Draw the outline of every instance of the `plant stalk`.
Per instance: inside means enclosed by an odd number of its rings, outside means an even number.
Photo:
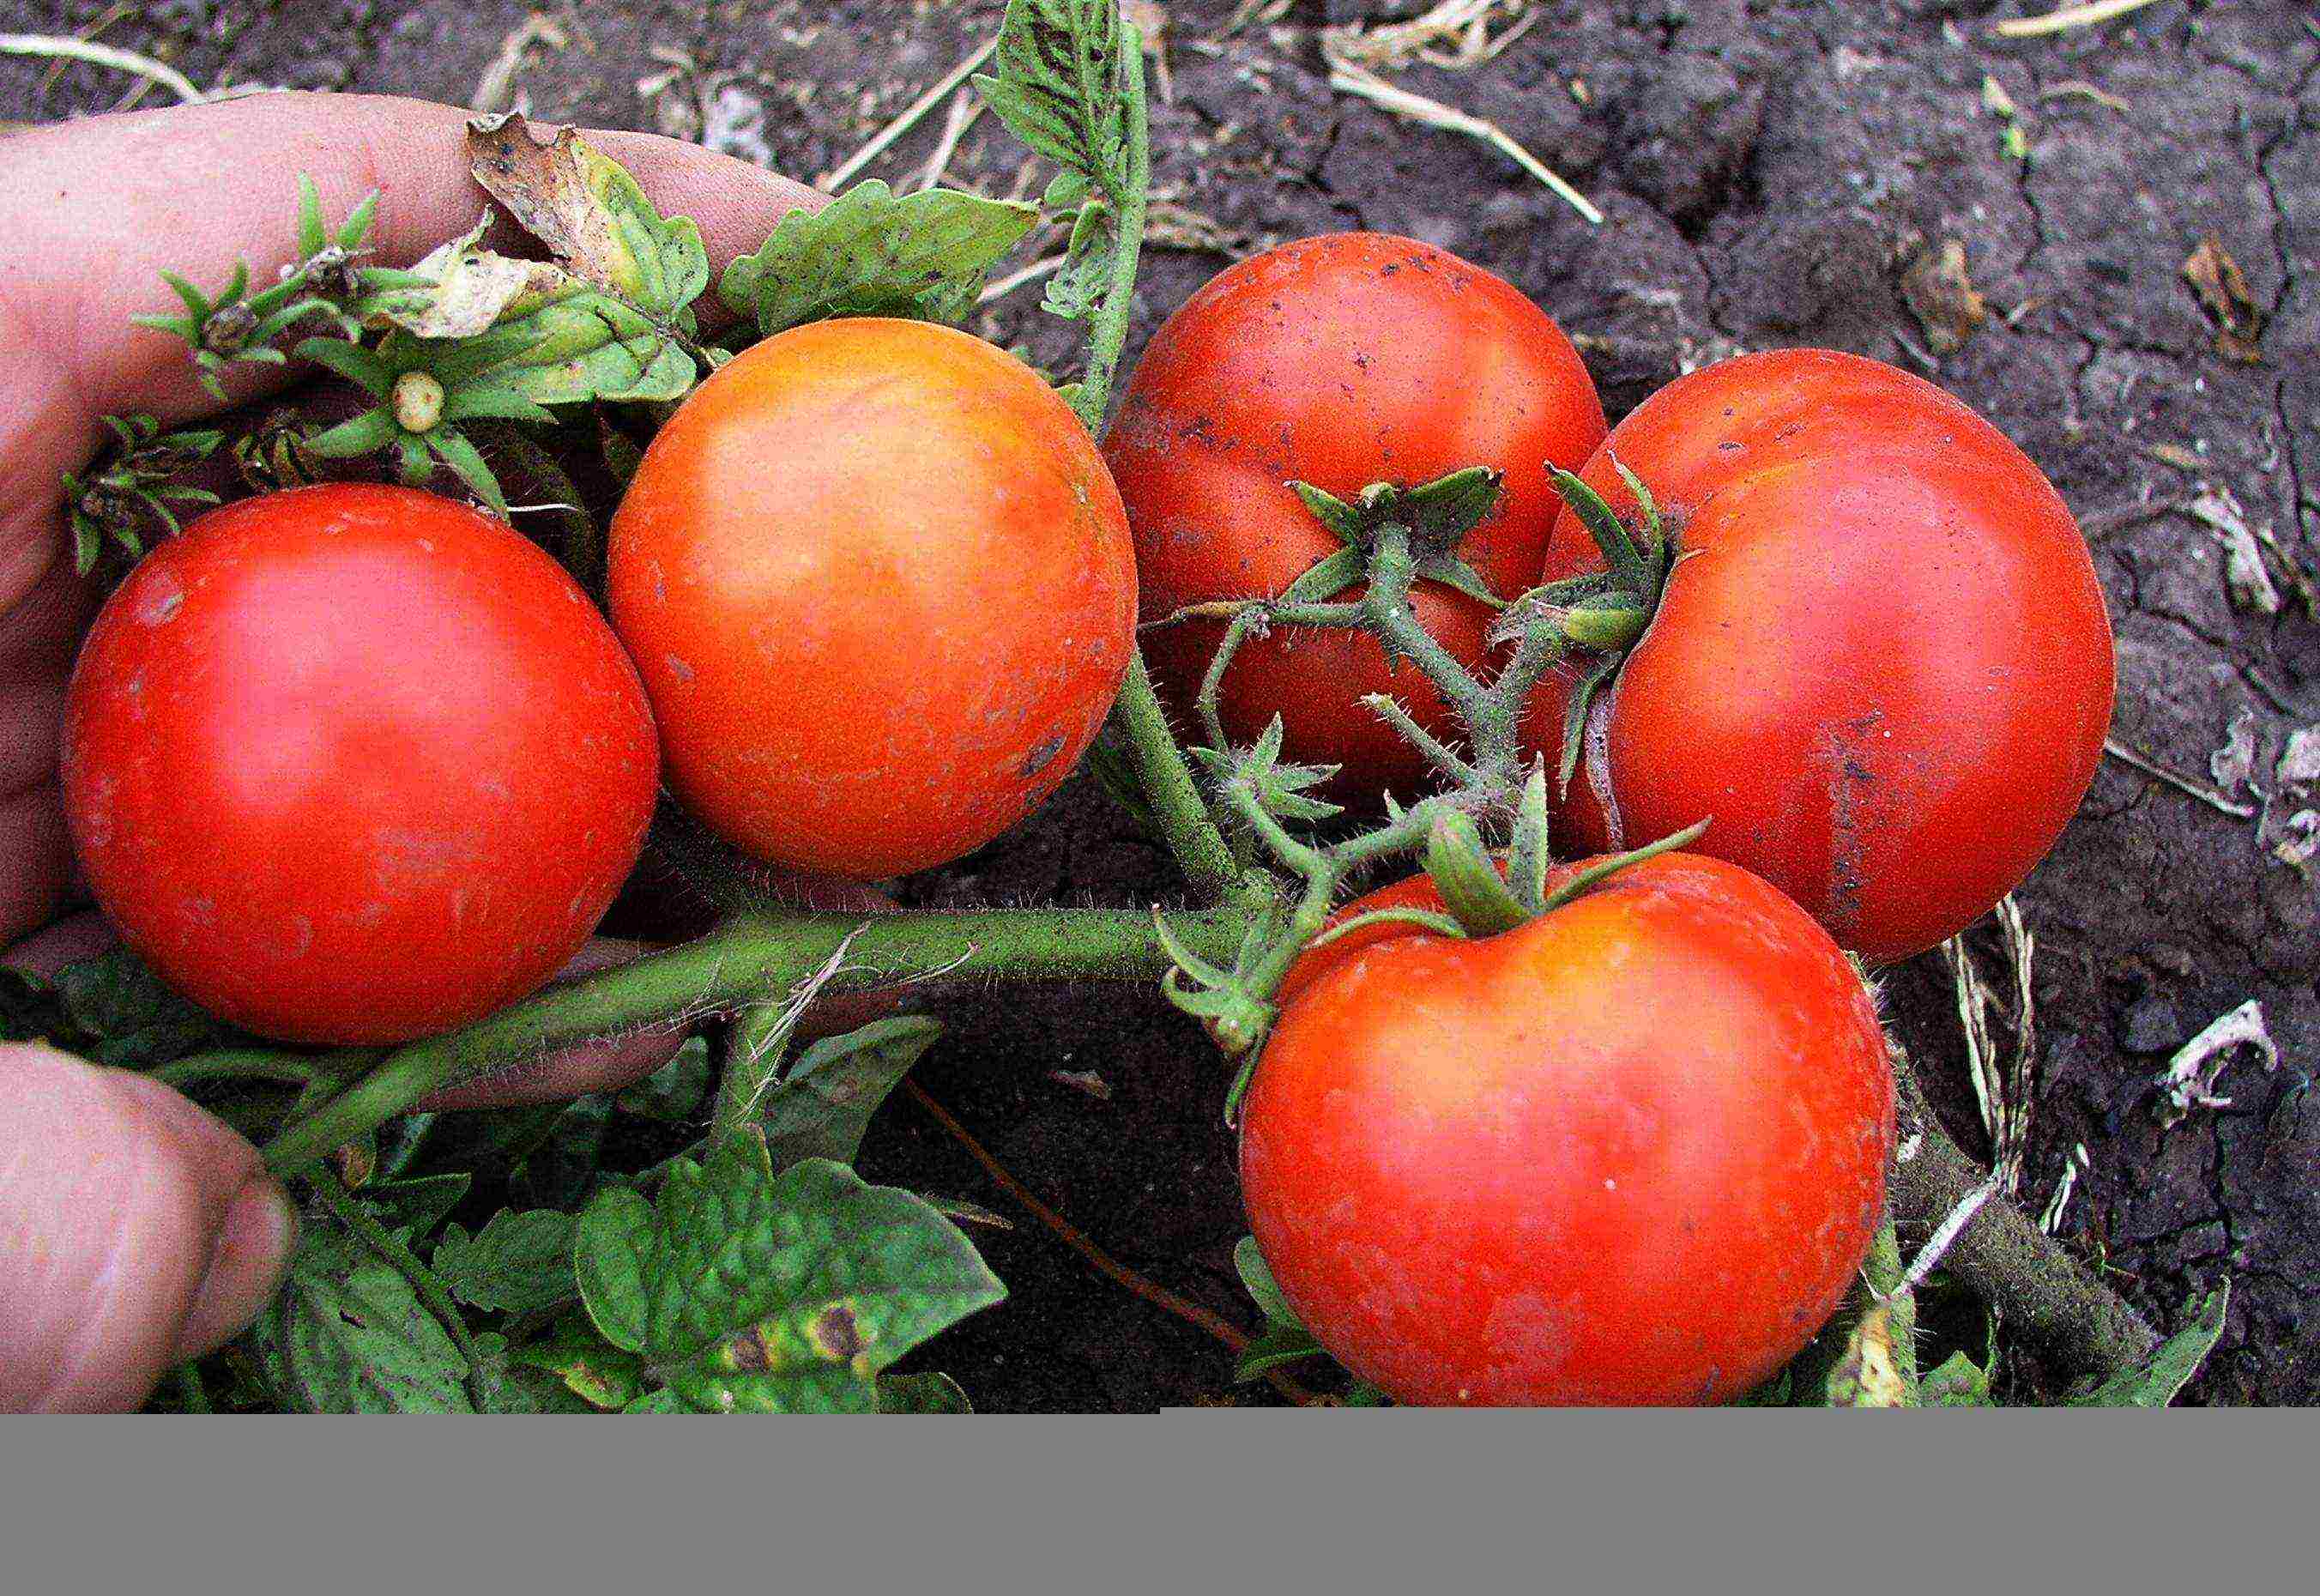
[[[2019,1210],[2001,1197],[1986,1202],[1944,1256],[1943,1265],[2056,1366],[2074,1379],[2107,1380],[2143,1367],[2159,1347],[2159,1338],[2133,1308],[2060,1242],[2039,1230]],[[1929,1226],[1937,1224],[1985,1182],[1987,1173],[1951,1138],[1931,1110],[1906,1056],[1894,1050],[1899,1129],[1903,1142],[1919,1136],[1914,1156],[1892,1166],[1888,1199],[1896,1220]]]
[[[697,941],[544,992],[469,1027],[403,1047],[276,1137],[265,1148],[269,1166],[279,1174],[301,1170],[410,1108],[430,1092],[543,1051],[645,1026],[725,1010],[805,980],[845,948],[845,966],[831,976],[829,990],[853,990],[950,974],[1011,979],[1154,979],[1171,966],[1150,913],[1129,911],[1046,910],[857,916],[811,912],[742,914]],[[1229,962],[1255,912],[1245,907],[1171,915],[1171,932],[1195,952]]]

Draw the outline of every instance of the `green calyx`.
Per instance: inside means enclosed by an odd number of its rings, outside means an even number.
[[[1704,834],[1710,821],[1705,819],[1643,848],[1594,860],[1547,891],[1544,774],[1535,767],[1503,865],[1485,847],[1478,827],[1464,814],[1451,812],[1437,817],[1428,835],[1425,866],[1457,929],[1469,937],[1485,938],[1510,930],[1563,907],[1631,866],[1690,845]],[[1408,919],[1429,923],[1434,917],[1391,911]]]
[[[1410,488],[1386,482],[1370,484],[1349,502],[1300,480],[1288,484],[1310,512],[1346,546],[1346,552],[1314,568],[1330,568],[1338,592],[1358,579],[1382,547],[1406,549],[1412,578],[1434,581],[1499,610],[1505,605],[1457,552],[1465,537],[1496,507],[1502,477],[1497,470],[1478,465]],[[1335,594],[1308,592],[1299,596],[1315,600]]]
[[[1632,522],[1623,520],[1600,493],[1572,471],[1549,467],[1554,487],[1590,534],[1604,559],[1605,570],[1545,585],[1507,607],[1492,634],[1494,643],[1519,639],[1543,628],[1555,654],[1583,657],[1566,704],[1557,781],[1566,793],[1579,760],[1589,714],[1600,689],[1616,676],[1620,663],[1648,628],[1677,554],[1655,500],[1640,478],[1615,457],[1610,461],[1639,507]]]

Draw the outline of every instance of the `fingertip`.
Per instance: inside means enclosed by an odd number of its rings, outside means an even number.
[[[248,1327],[280,1288],[295,1250],[298,1226],[295,1210],[284,1189],[269,1175],[260,1174],[245,1184],[228,1204],[193,1303],[177,1336],[177,1361],[204,1356]]]

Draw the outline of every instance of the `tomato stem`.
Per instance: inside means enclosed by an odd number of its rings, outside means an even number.
[[[1170,727],[1138,647],[1133,655],[1111,717],[1126,740],[1142,792],[1172,855],[1195,891],[1209,902],[1234,899],[1246,902],[1271,894],[1266,884],[1242,869],[1204,802],[1183,748]]]
[[[415,1104],[429,1093],[502,1065],[582,1041],[732,1008],[805,980],[843,950],[845,961],[828,981],[831,990],[856,990],[947,975],[1013,979],[1154,979],[1172,966],[1150,914],[1133,911],[1052,909],[855,916],[818,912],[744,913],[694,942],[536,994],[470,1027],[404,1046],[281,1131],[265,1150],[277,1174],[304,1169]],[[1186,948],[1228,962],[1259,911],[1237,905],[1166,916],[1169,930]]]
[[[1126,340],[1146,219],[1150,170],[1147,104],[1143,77],[1141,33],[1124,15],[1120,23],[1121,86],[1128,126],[1125,182],[1118,188],[1106,182],[1106,196],[1116,216],[1117,241],[1112,255],[1110,277],[1101,302],[1093,313],[1088,366],[1073,403],[1092,437],[1101,435],[1114,378]]]
[[[2145,1366],[2160,1339],[2134,1310],[2058,1239],[2041,1231],[2013,1204],[1999,1198],[1985,1202],[1944,1256],[1943,1265],[2066,1374],[2098,1383]],[[1892,1048],[1901,1145],[1916,1144],[1911,1156],[1895,1158],[1889,1182],[1889,1203],[1897,1221],[1932,1227],[1982,1183],[1986,1173],[1953,1140],[1927,1103],[1906,1054],[1898,1046]]]

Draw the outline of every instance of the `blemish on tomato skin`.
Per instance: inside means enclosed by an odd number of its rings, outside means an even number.
[[[147,627],[159,627],[172,620],[182,608],[186,596],[184,588],[168,570],[157,570],[142,584],[132,614],[137,622]]]

